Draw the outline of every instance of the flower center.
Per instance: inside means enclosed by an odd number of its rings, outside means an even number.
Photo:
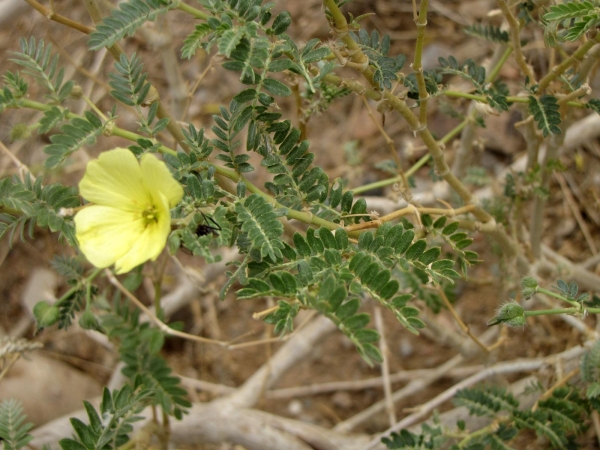
[[[157,222],[158,220],[158,213],[157,209],[154,205],[150,205],[143,211],[142,216],[147,225],[148,225],[153,222]]]

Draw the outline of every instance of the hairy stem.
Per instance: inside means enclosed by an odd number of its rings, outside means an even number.
[[[422,0],[420,6],[418,16],[415,20],[417,29],[417,38],[415,48],[415,53],[414,60],[412,67],[415,72],[418,85],[419,95],[419,122],[421,127],[427,127],[427,103],[429,96],[427,92],[426,87],[422,64],[422,56],[427,20],[428,0]]]
[[[538,195],[534,198],[530,229],[530,241],[532,254],[535,259],[539,259],[541,255],[541,243],[543,232],[543,227],[544,211],[547,200],[544,196]],[[547,191],[550,183],[551,176],[551,172],[547,167],[549,162],[558,156],[561,140],[559,136],[553,135],[548,141],[546,154],[542,166],[542,176],[540,188],[544,191]]]
[[[564,60],[561,64],[554,68],[544,77],[540,80],[539,85],[538,92],[543,92],[548,87],[551,82],[563,74],[573,65],[582,61],[587,52],[591,50],[594,45],[600,43],[600,32],[594,39],[590,39],[579,47],[571,56]]]
[[[497,0],[497,3],[508,23],[510,28],[510,37],[515,55],[515,59],[523,74],[527,76],[531,84],[535,84],[535,75],[527,63],[523,54],[520,41],[520,26],[516,19],[510,10],[506,0]]]

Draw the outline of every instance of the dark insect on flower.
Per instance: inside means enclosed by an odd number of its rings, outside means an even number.
[[[202,223],[198,224],[195,233],[199,237],[204,236],[212,233],[218,236],[218,231],[221,231],[221,228],[215,220],[201,212],[201,214],[204,220]],[[208,221],[212,222],[213,226]]]

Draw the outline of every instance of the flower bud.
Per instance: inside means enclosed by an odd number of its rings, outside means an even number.
[[[54,324],[58,320],[59,316],[59,308],[45,301],[41,301],[36,304],[33,309],[34,317],[37,323],[37,327],[40,329],[48,327]]]
[[[79,324],[81,328],[88,330],[97,330],[99,327],[98,319],[92,311],[86,310],[82,315],[79,320]]]
[[[529,299],[530,297],[536,293],[538,285],[537,281],[534,278],[530,277],[523,277],[521,281],[521,285],[522,295],[526,298],[524,299]]]
[[[82,87],[78,85],[74,85],[69,95],[71,99],[79,99],[82,97],[83,93]]]
[[[32,134],[27,124],[19,123],[12,127],[10,134],[10,138],[11,142],[21,141],[22,140],[26,140],[30,138]]]
[[[526,321],[524,315],[524,308],[516,302],[508,302],[501,307],[498,312],[497,315],[488,322],[488,326],[491,326],[503,323],[509,326],[516,327],[524,326]]]

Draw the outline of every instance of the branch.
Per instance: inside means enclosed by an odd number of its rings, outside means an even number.
[[[600,43],[600,33],[595,38],[589,40],[583,44],[569,57],[562,62],[559,66],[555,67],[544,77],[540,80],[539,85],[538,92],[541,93],[548,87],[551,82],[563,74],[573,65],[582,61],[587,52],[591,50],[594,45]]]
[[[87,26],[63,16],[55,13],[50,9],[42,5],[34,0],[25,0],[27,3],[39,12],[48,19],[67,26],[70,28],[74,29],[86,34],[91,34],[95,29]]]
[[[428,414],[445,402],[451,399],[460,390],[464,389],[491,377],[503,374],[507,374],[537,370],[549,364],[555,364],[557,359],[561,359],[565,361],[579,357],[584,353],[585,348],[581,346],[577,346],[556,355],[551,355],[547,357],[534,359],[526,359],[509,362],[503,362],[495,364],[453,386],[419,407],[418,411],[408,416],[370,442],[364,450],[369,450],[375,447],[379,443],[381,438],[409,427],[425,418]]]
[[[515,54],[515,59],[525,76],[529,78],[531,84],[535,84],[535,76],[525,59],[522,50],[520,40],[520,28],[519,24],[507,5],[506,0],[497,0],[497,3],[508,23],[510,28],[510,34],[513,50]]]

